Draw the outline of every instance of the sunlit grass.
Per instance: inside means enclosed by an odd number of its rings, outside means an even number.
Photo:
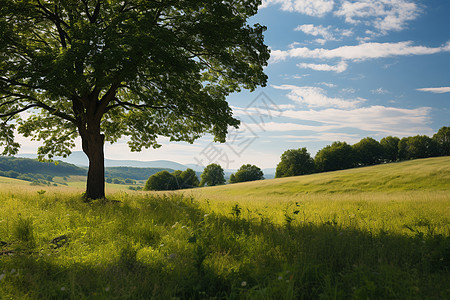
[[[82,187],[35,187],[8,179],[0,185],[0,239],[2,243],[0,261],[0,299],[83,299],[112,298],[123,299],[220,298],[243,299],[446,299],[450,298],[450,223],[449,162],[449,157],[331,173],[184,191],[184,197],[177,193],[150,193],[108,189],[108,202],[95,201],[87,204],[81,200]],[[402,180],[395,182],[382,178],[389,175],[393,177],[401,175]],[[375,188],[381,181],[390,182],[382,188]],[[355,190],[346,191],[351,183],[353,177]],[[412,186],[415,181],[420,188],[404,188]],[[434,183],[424,187],[426,181]]]

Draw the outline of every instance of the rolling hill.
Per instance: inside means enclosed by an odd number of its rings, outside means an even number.
[[[450,191],[450,156],[444,157],[428,158],[374,166],[308,175],[249,182],[197,189],[186,192],[202,198],[219,199],[229,201],[237,201],[243,198],[256,200],[285,200],[309,195],[328,194],[393,193],[397,192],[426,191]]]

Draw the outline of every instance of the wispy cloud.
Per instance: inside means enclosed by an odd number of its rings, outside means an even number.
[[[323,85],[324,85],[324,86],[332,88],[336,87],[336,84],[324,82],[322,82],[318,84]]]
[[[386,90],[380,87],[380,88],[373,90],[369,91],[373,94],[377,94],[380,95],[387,94],[390,92]]]
[[[348,65],[345,61],[341,61],[336,65],[321,64],[303,63],[297,64],[298,68],[310,69],[318,71],[333,71],[337,73],[341,73],[347,70]]]
[[[449,93],[450,91],[450,87],[439,87],[437,88],[420,88],[416,90],[420,91],[436,93]]]
[[[409,109],[380,106],[371,106],[367,107],[350,109],[342,109],[332,108],[320,110],[285,110],[282,114],[283,119],[270,121],[266,123],[264,128],[266,132],[288,132],[293,131],[329,133],[343,131],[354,130],[367,132],[367,135],[387,136],[390,135],[402,137],[420,134],[432,134],[433,130],[429,126],[431,119],[430,115],[431,107],[421,107],[413,109]],[[237,115],[241,115],[252,113],[252,111],[235,108],[233,112]],[[249,124],[249,126],[254,126],[254,130],[258,130],[258,124]],[[304,122],[313,122],[318,125],[305,125]],[[285,122],[286,118],[293,120],[290,122]],[[331,142],[337,139],[330,139]]]
[[[345,60],[360,61],[364,60],[382,58],[399,56],[418,55],[427,55],[450,51],[450,43],[437,47],[414,46],[412,41],[404,41],[406,42],[390,43],[364,43],[352,46],[344,46],[333,49],[323,49],[325,48],[310,49],[305,47],[295,48],[286,51],[278,50],[272,51],[271,62],[277,62],[282,61],[288,58],[308,58],[331,59],[339,58]]]
[[[334,141],[345,141],[352,144],[357,142],[362,138],[357,134],[352,134],[340,132],[320,132],[310,135],[301,134],[297,135],[291,135],[271,136],[271,138],[281,138],[288,141],[298,143],[320,142],[321,141],[329,142]]]
[[[385,34],[389,31],[398,31],[403,30],[406,26],[407,22],[416,19],[419,15],[421,11],[420,7],[413,2],[405,0],[360,0],[358,1],[343,1],[338,10],[333,13],[337,16],[344,17],[346,22],[352,24],[357,24],[364,23],[372,26],[378,30],[381,34]]]
[[[317,87],[304,86],[302,87],[291,85],[281,85],[279,86],[272,86],[273,88],[281,90],[286,90],[290,92],[287,95],[287,97],[295,102],[295,103],[303,105],[307,107],[316,108],[332,107],[341,108],[353,108],[366,100],[362,98],[348,99],[329,97],[326,95],[326,91],[324,89]]]
[[[333,28],[332,26],[327,26],[325,27],[321,25],[317,26],[313,24],[304,24],[300,25],[293,30],[298,31],[302,31],[303,33],[317,37],[322,37],[314,40],[320,44],[324,44],[328,41],[339,41],[344,36],[350,36],[354,33],[352,30],[344,29]]]
[[[285,11],[294,12],[305,14],[311,16],[322,17],[333,10],[334,6],[334,0],[263,0],[260,8],[264,8],[270,6],[270,5],[281,4],[281,9]]]

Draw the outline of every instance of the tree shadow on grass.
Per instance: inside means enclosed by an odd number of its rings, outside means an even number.
[[[96,218],[112,225],[103,231],[104,242],[115,238],[116,252],[110,252],[107,260],[78,259],[69,255],[71,248],[84,244],[94,253],[101,247],[100,242],[73,234],[68,245],[55,249],[34,249],[30,252],[23,248],[12,255],[0,256],[0,294],[1,298],[58,299],[103,299],[168,299],[173,298],[288,299],[347,298],[404,299],[441,299],[450,298],[449,280],[450,258],[450,238],[439,235],[427,235],[420,234],[410,237],[383,232],[376,234],[351,228],[345,228],[330,220],[322,224],[276,225],[267,219],[245,219],[240,216],[238,208],[230,209],[230,216],[222,216],[202,210],[193,199],[176,196],[144,198],[134,203],[94,204],[87,208],[80,206],[70,207],[85,213],[87,218]],[[65,256],[70,262],[60,263]]]

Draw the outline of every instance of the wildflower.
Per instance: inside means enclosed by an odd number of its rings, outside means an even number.
[[[247,283],[246,281],[242,281],[241,284],[242,287],[244,287],[248,284]]]
[[[283,277],[282,276],[278,276],[278,280],[281,280],[279,281],[283,280]]]
[[[65,287],[61,287],[61,291],[65,291],[66,288]]]
[[[104,289],[107,293],[110,289],[110,287],[107,287]]]

